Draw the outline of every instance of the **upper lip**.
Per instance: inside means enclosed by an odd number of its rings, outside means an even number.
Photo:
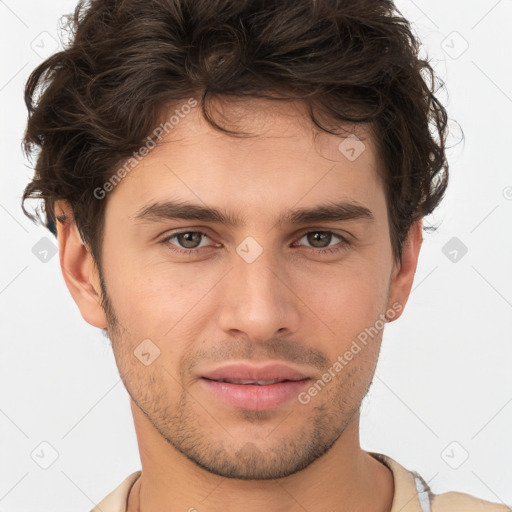
[[[202,374],[202,377],[212,380],[243,380],[266,381],[276,380],[281,381],[289,380],[294,381],[302,380],[310,378],[298,370],[281,363],[269,363],[261,365],[257,365],[245,363],[230,363],[206,372]]]

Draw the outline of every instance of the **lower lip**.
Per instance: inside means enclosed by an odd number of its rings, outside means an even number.
[[[306,379],[298,381],[287,381],[266,385],[250,385],[236,384],[224,382],[220,382],[202,378],[202,381],[208,390],[221,400],[233,406],[248,410],[266,410],[275,408],[298,396],[301,391],[306,385],[310,379]]]

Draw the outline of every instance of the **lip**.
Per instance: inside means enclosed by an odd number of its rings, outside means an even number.
[[[212,380],[230,379],[243,380],[260,380],[264,381],[273,380],[281,380],[296,381],[308,378],[305,374],[287,365],[279,363],[269,363],[262,365],[256,365],[244,363],[230,363],[206,372],[201,375],[204,378]]]
[[[310,378],[301,372],[283,364],[269,364],[258,366],[246,364],[229,364],[204,373],[200,381],[207,392],[229,405],[246,410],[267,410],[276,408],[297,397],[300,392],[309,382]],[[218,381],[227,379],[232,380],[245,380],[264,381],[279,380],[279,382],[268,384],[243,384]]]

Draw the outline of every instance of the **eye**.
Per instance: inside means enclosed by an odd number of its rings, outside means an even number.
[[[327,252],[335,252],[343,249],[350,244],[348,240],[344,237],[331,231],[311,231],[305,234],[298,240],[299,244],[303,239],[308,245],[305,246],[315,249],[319,249],[316,252],[322,253]]]
[[[183,231],[168,236],[161,241],[163,243],[168,245],[171,250],[178,252],[193,252],[207,245],[207,241],[210,240],[206,233],[199,231]]]

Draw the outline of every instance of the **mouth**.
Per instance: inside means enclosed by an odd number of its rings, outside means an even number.
[[[279,379],[265,380],[253,380],[231,379],[206,379],[211,380],[215,382],[224,382],[232,384],[245,385],[255,385],[262,386],[274,384],[281,382],[295,382],[297,381],[284,379],[284,380]]]
[[[288,366],[280,364],[269,364],[262,366],[257,366],[246,364],[234,364],[224,366],[203,374],[200,380],[208,393],[214,398],[234,407],[249,410],[265,410],[274,409],[284,405],[291,400],[295,398],[311,379],[303,373]]]

